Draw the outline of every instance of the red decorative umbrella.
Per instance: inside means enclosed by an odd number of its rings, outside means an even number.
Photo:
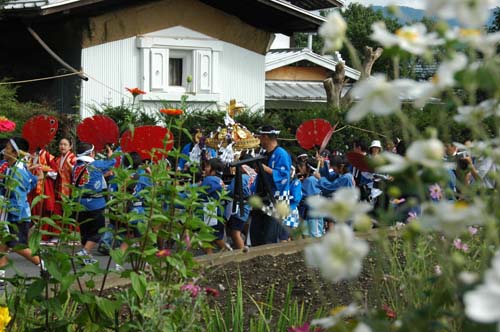
[[[113,119],[103,115],[95,115],[95,116],[83,119],[85,120],[77,126],[77,135],[80,141],[93,144],[97,152],[100,151],[104,148],[106,144],[114,144],[118,143],[119,133],[119,128]]]
[[[358,169],[363,172],[374,172],[373,168],[369,165],[368,161],[368,157],[366,155],[353,151],[346,153],[346,155],[348,160],[350,164]]]
[[[54,138],[57,132],[58,126],[58,122],[56,118],[52,116],[44,115],[36,115],[38,116],[31,117],[24,125],[22,129],[22,137],[28,141],[29,145],[29,152],[31,153],[35,152],[37,148],[43,148],[47,146]]]
[[[296,138],[300,146],[305,149],[309,150],[322,145],[324,139],[327,135],[332,129],[331,125],[328,121],[321,119],[312,119],[301,124],[297,129],[296,134]]]
[[[337,122],[331,129],[330,129],[324,137],[321,144],[319,152],[320,153],[324,151],[333,134],[335,131],[338,124]]]
[[[172,149],[174,142],[173,134],[166,128],[158,126],[149,126],[141,126],[134,129],[133,133],[128,129],[122,136],[120,140],[122,151],[127,152],[138,152],[142,159],[151,159],[151,153],[153,149],[157,149],[154,154],[153,160],[157,160],[165,157],[167,152]]]

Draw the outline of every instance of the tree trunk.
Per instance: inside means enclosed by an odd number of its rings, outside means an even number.
[[[327,98],[327,104],[329,108],[334,108],[338,109],[342,105],[348,105],[351,101],[350,91],[344,96],[341,94],[346,82],[344,64],[339,62],[335,67],[335,71],[332,76],[324,80],[323,83]],[[370,77],[373,65],[383,53],[383,48],[378,48],[374,51],[372,47],[366,46],[365,49],[365,59],[362,65],[363,67],[359,79],[360,81],[369,77]]]
[[[366,46],[365,47],[365,59],[363,63],[363,68],[361,74],[360,80],[370,77],[373,65],[382,54],[384,49],[379,47],[374,51],[372,47]]]
[[[340,104],[342,96],[342,90],[345,84],[346,79],[345,78],[345,68],[343,63],[338,63],[335,68],[335,71],[332,76],[323,81],[323,82],[327,97],[327,105],[331,108],[340,108]]]

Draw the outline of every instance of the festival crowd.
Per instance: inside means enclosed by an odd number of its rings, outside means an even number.
[[[289,241],[301,237],[320,237],[334,228],[335,221],[310,212],[307,202],[314,196],[332,196],[341,188],[359,187],[361,200],[367,201],[375,207],[400,207],[398,221],[407,222],[408,217],[419,215],[419,206],[403,204],[412,197],[412,193],[402,193],[400,198],[389,197],[386,187],[392,177],[366,169],[366,162],[355,162],[372,158],[384,151],[404,155],[405,145],[404,141],[387,142],[384,147],[378,138],[368,143],[361,140],[354,141],[349,151],[325,151],[312,153],[305,151],[293,157],[279,143],[279,130],[266,124],[255,134],[260,141],[261,154],[242,154],[234,165],[240,171],[228,173],[229,165],[219,158],[217,152],[205,146],[197,139],[183,147],[183,156],[175,167],[181,172],[187,172],[195,166],[200,170],[196,183],[205,189],[199,196],[200,202],[205,206],[201,214],[205,223],[212,228],[215,236],[213,247],[222,250],[244,249],[249,246]],[[95,151],[93,144],[81,142],[74,148],[72,138],[62,138],[59,142],[59,153],[56,157],[43,148],[30,155],[28,142],[19,136],[1,141],[0,179],[3,202],[1,220],[6,222],[7,241],[0,244],[0,279],[5,278],[6,253],[12,250],[44,269],[44,262],[27,247],[33,216],[42,217],[62,215],[62,200],[71,196],[71,188],[84,188],[84,194],[77,198],[84,209],[77,214],[77,226],[44,223],[42,245],[56,244],[62,227],[70,227],[80,234],[81,249],[76,254],[84,265],[98,262],[92,256],[93,250],[105,251],[110,249],[112,236],[101,230],[110,225],[105,216],[107,191],[113,191],[113,186],[107,180],[112,178],[114,167],[125,167],[133,170],[134,185],[130,190],[137,199],[128,205],[128,210],[143,215],[147,208],[140,192],[153,185],[148,175],[150,169],[138,153],[132,152],[127,158],[116,157],[119,150],[108,144],[103,151]],[[499,168],[491,160],[475,158],[458,148],[456,144],[446,144],[446,159],[450,162],[448,188],[429,188],[431,199],[461,199],[460,187],[478,182],[488,190],[495,191],[496,185],[491,176]],[[221,207],[211,208],[210,202],[220,200],[224,192],[229,197]],[[141,237],[139,229],[134,227],[132,232],[122,236]],[[124,253],[127,249],[127,241],[122,241],[120,248]],[[211,254],[213,249],[208,248],[204,253]],[[377,217],[375,213],[372,220],[375,226]],[[42,193],[46,198],[36,200]],[[199,156],[193,159],[193,150]],[[117,264],[116,270],[123,269]],[[256,202],[252,197],[260,197]]]

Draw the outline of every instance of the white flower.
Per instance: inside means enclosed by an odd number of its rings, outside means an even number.
[[[324,38],[324,51],[334,51],[339,50],[342,46],[343,42],[345,38],[347,28],[347,24],[341,15],[338,11],[334,11],[328,15],[326,19],[326,22],[322,24],[318,31],[319,35]]]
[[[354,105],[350,110],[346,118],[348,122],[355,122],[360,120],[371,112],[377,115],[388,115],[401,108],[401,95],[411,90],[417,82],[407,79],[401,79],[388,82],[384,74],[376,74],[368,78],[361,81],[352,88],[352,95],[356,101]]]
[[[338,222],[346,222],[353,219],[358,215],[363,214],[371,210],[371,206],[368,202],[359,202],[360,194],[359,188],[355,187],[353,188],[342,188],[336,191],[331,199],[323,197],[313,196],[308,197],[306,202],[310,208],[309,212],[312,217],[329,217]]]
[[[413,88],[412,96],[416,99],[414,103],[416,107],[420,108],[424,106],[428,99],[442,92],[442,91],[455,85],[455,76],[458,71],[465,69],[467,62],[467,57],[462,53],[456,53],[453,58],[443,61],[439,66],[434,76],[427,82],[421,82]]]
[[[424,140],[418,140],[412,143],[407,150],[406,155],[407,159],[415,163],[421,164],[426,167],[439,167],[443,165],[443,160],[445,152],[445,148],[443,143],[439,140],[435,138]]]
[[[391,174],[398,173],[402,172],[408,168],[411,164],[409,161],[402,156],[391,152],[384,151],[379,155],[385,160],[386,164],[377,167],[376,170],[377,172],[385,174]]]
[[[343,223],[335,226],[334,230],[326,234],[321,242],[313,244],[305,248],[305,255],[307,266],[315,268],[319,268],[322,276],[326,279],[335,283],[344,280],[352,279],[358,276],[362,268],[362,262],[369,250],[368,243],[364,240],[356,238],[351,228]]]
[[[459,123],[463,123],[467,124],[480,122],[486,118],[491,116],[496,115],[500,116],[500,107],[498,101],[491,99],[486,100],[475,106],[466,105],[458,108],[458,114],[454,116],[454,120]]]
[[[462,53],[456,53],[453,58],[442,62],[439,66],[436,73],[432,79],[432,81],[436,87],[441,89],[454,86],[455,84],[455,80],[454,75],[459,71],[465,69],[468,60],[467,56]]]
[[[476,282],[479,278],[478,274],[474,272],[464,271],[463,271],[459,273],[458,278],[461,282],[467,285],[470,285]]]
[[[471,205],[461,201],[447,201],[445,200],[437,202],[426,202],[421,205],[422,213],[419,219],[423,228],[440,231],[450,238],[455,238],[467,231],[468,226],[482,224],[484,221],[483,211],[485,210],[484,202],[477,200]]]
[[[481,284],[473,290],[464,294],[465,313],[472,320],[483,323],[489,323],[498,322],[497,329],[500,330],[500,253],[498,250],[492,260],[492,267],[486,271],[483,284]]]
[[[490,57],[494,55],[496,51],[497,46],[500,41],[500,32],[487,33],[481,29],[468,29],[456,27],[447,31],[445,35],[446,39],[451,40],[456,40],[462,43],[468,44],[468,45],[484,54],[486,57]]]
[[[335,314],[331,316],[319,319],[315,319],[311,321],[311,325],[315,326],[316,325],[320,326],[323,329],[328,329],[335,326],[338,323],[346,318],[353,317],[358,314],[359,310],[358,306],[352,302],[349,306],[345,306],[340,308],[340,310],[335,310]]]
[[[426,0],[426,12],[431,15],[436,15],[443,19],[450,19],[457,18],[464,26],[471,27],[480,28],[485,25],[490,13],[489,9],[495,5],[495,0],[452,0],[454,1],[446,0]]]
[[[359,322],[356,327],[353,331],[354,332],[372,332],[372,329],[367,325],[362,322]]]
[[[443,44],[443,40],[438,38],[437,32],[427,33],[427,29],[424,24],[419,23],[409,26],[405,26],[399,29],[393,34],[387,30],[384,22],[380,21],[373,24],[372,27],[373,32],[370,39],[380,42],[383,46],[388,47],[397,46],[402,49],[413,54],[420,55],[426,52],[429,47]]]

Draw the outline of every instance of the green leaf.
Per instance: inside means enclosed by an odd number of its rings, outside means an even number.
[[[45,288],[45,284],[43,280],[44,279],[36,279],[28,288],[26,292],[26,302],[31,303],[34,299],[38,298],[42,298],[43,296],[43,292]]]
[[[137,274],[138,273],[133,272],[132,271],[130,275],[132,286],[132,288],[136,294],[141,300],[144,298],[146,291],[146,285],[147,285],[146,281],[145,276]]]
[[[110,319],[114,319],[115,313],[119,308],[120,304],[114,301],[109,300],[105,298],[99,297],[96,298],[96,303],[100,310],[102,312]]]
[[[88,279],[90,280],[85,281],[85,284],[88,289],[94,289],[95,287],[95,281],[92,279]]]
[[[49,197],[46,195],[39,195],[37,196],[33,199],[33,200],[31,204],[31,208],[35,207],[38,203],[42,201],[44,199]]]
[[[124,260],[124,255],[122,251],[118,248],[110,251],[110,253],[109,253],[114,262],[118,263],[119,264],[123,264]]]
[[[187,273],[186,268],[186,267],[183,261],[178,258],[174,256],[170,256],[166,258],[167,262],[167,263],[173,267],[185,278]]]
[[[28,243],[29,243],[29,248],[31,249],[32,253],[35,253],[39,251],[41,239],[41,233],[37,231],[35,231],[30,235]]]

